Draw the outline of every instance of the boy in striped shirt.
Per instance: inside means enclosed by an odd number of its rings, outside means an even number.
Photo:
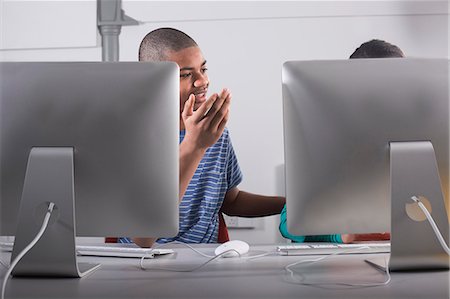
[[[231,93],[228,89],[224,89],[219,93],[214,93],[207,99],[209,83],[206,60],[196,42],[190,37],[181,31],[171,28],[159,28],[146,35],[142,41],[139,50],[139,61],[174,61],[180,66],[180,173],[179,203],[180,223],[179,232],[176,237],[168,239],[158,239],[158,242],[180,241],[190,243],[217,243],[220,211],[231,216],[265,216],[279,214],[285,203],[285,197],[265,196],[250,193],[239,190],[238,185],[242,180],[242,176],[226,125],[229,115],[229,109],[232,97]],[[151,247],[157,238],[133,238],[134,243],[142,247]],[[122,242],[130,239],[121,238]]]

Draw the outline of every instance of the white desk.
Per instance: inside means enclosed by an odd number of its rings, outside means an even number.
[[[330,286],[326,287],[298,285],[287,282],[287,275],[284,269],[286,265],[305,258],[297,256],[268,256],[252,260],[224,259],[214,261],[197,271],[185,273],[150,270],[142,271],[139,267],[139,259],[123,258],[106,258],[84,257],[78,259],[84,262],[102,262],[102,267],[91,275],[81,279],[39,279],[13,278],[8,281],[5,299],[16,298],[215,298],[371,298],[392,298],[449,299],[449,271],[401,273],[393,273],[390,285],[366,288]],[[301,268],[305,276],[307,282],[315,282],[336,281],[353,283],[380,282],[385,280],[385,276],[362,261],[365,258],[385,255],[346,255],[336,256],[319,263]],[[172,245],[177,254],[147,261],[146,266],[172,267],[177,269],[192,267],[207,260],[188,248]],[[254,255],[275,249],[274,245],[260,246],[251,246],[250,254]],[[198,245],[194,246],[207,254],[213,254],[214,245]],[[9,260],[9,254],[1,253],[2,260]],[[0,276],[4,276],[6,271],[2,266]]]

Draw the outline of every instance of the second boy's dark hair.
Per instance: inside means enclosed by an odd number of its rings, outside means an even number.
[[[382,58],[399,57],[403,57],[405,56],[401,49],[395,45],[389,43],[385,41],[377,39],[374,39],[364,43],[354,51],[354,52],[350,57],[350,59],[361,58]]]

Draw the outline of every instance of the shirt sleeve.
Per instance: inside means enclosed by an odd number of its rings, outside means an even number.
[[[306,236],[305,239],[306,242],[320,242],[339,243],[343,243],[342,239],[340,234],[335,234],[333,235],[324,235],[310,236]]]
[[[232,145],[231,139],[228,135],[228,140],[227,161],[227,183],[228,187],[227,190],[229,190],[239,185],[243,179],[243,175],[239,166],[237,158]]]
[[[279,228],[280,232],[283,237],[291,240],[294,242],[303,242],[305,241],[305,237],[303,236],[299,236],[293,235],[288,232],[287,225],[286,205],[284,205],[283,209],[280,214],[280,223]]]
[[[322,242],[339,243],[343,243],[340,234],[330,235],[307,236],[303,236],[293,235],[288,232],[287,227],[286,205],[285,205],[280,215],[280,221],[279,230],[283,237],[291,240],[294,242]]]

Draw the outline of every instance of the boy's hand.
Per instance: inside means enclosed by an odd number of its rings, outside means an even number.
[[[195,111],[193,110],[195,102],[195,97],[192,93],[185,103],[183,111],[181,115],[186,130],[186,134],[183,142],[189,143],[195,149],[205,150],[216,142],[222,134],[229,117],[229,109],[231,101],[231,94],[228,89],[223,89],[220,94],[214,94]]]

